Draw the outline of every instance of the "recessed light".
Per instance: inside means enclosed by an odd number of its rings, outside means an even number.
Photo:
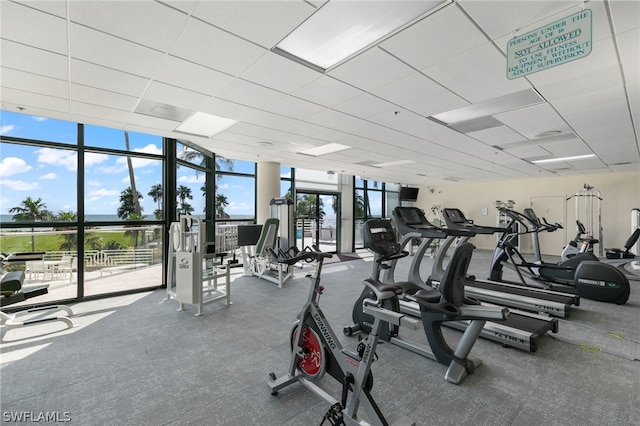
[[[562,133],[561,131],[557,130],[548,130],[550,131],[545,131],[534,135],[535,138],[548,137],[558,135]]]
[[[595,157],[595,154],[586,154],[588,155],[583,155],[571,156],[556,158],[543,159],[531,161],[531,163],[535,164],[546,163],[577,160],[586,159]]]
[[[333,67],[426,14],[450,2],[449,0],[396,1],[385,1],[364,2],[356,1],[330,1],[325,3],[312,15],[282,40],[272,50],[277,53],[322,72]]]
[[[318,156],[340,151],[351,148],[345,145],[334,143],[330,143],[320,146],[319,146],[302,151],[298,152],[305,155]]]
[[[210,137],[222,131],[236,123],[236,120],[221,117],[197,111],[173,130],[177,132],[190,134],[198,136]]]

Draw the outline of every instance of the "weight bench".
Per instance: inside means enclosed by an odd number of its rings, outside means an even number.
[[[47,306],[39,307],[24,310],[12,313],[6,313],[0,310],[0,324],[2,327],[0,334],[0,341],[8,329],[54,321],[60,321],[67,325],[67,328],[73,328],[74,324],[69,317],[73,315],[72,311],[69,307],[62,305],[51,305]],[[10,305],[38,296],[43,295],[48,293],[48,285],[24,286],[25,274],[23,271],[8,272],[0,281],[0,307],[4,307]],[[58,311],[66,312],[67,316],[51,316]]]

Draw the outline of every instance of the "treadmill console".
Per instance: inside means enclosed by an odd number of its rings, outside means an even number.
[[[401,252],[400,244],[396,241],[396,236],[390,221],[386,219],[371,219],[364,223],[364,233],[363,237],[364,245],[375,253],[385,257],[395,255]]]
[[[449,229],[466,230],[478,234],[491,234],[504,232],[504,228],[485,226],[477,225],[471,220],[467,219],[461,210],[456,208],[446,208],[441,210],[446,224]]]

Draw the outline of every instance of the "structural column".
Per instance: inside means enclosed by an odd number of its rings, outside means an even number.
[[[270,215],[270,201],[274,198],[280,197],[280,163],[270,162],[258,162],[256,176],[256,220],[257,224],[263,224]]]

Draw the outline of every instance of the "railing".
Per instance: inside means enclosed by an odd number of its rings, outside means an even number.
[[[121,249],[119,250],[86,250],[84,254],[84,263],[87,268],[92,269],[97,269],[105,267],[131,265],[144,266],[151,265],[154,260],[154,249]],[[44,260],[59,260],[66,256],[77,257],[76,251],[49,251],[45,253]]]

